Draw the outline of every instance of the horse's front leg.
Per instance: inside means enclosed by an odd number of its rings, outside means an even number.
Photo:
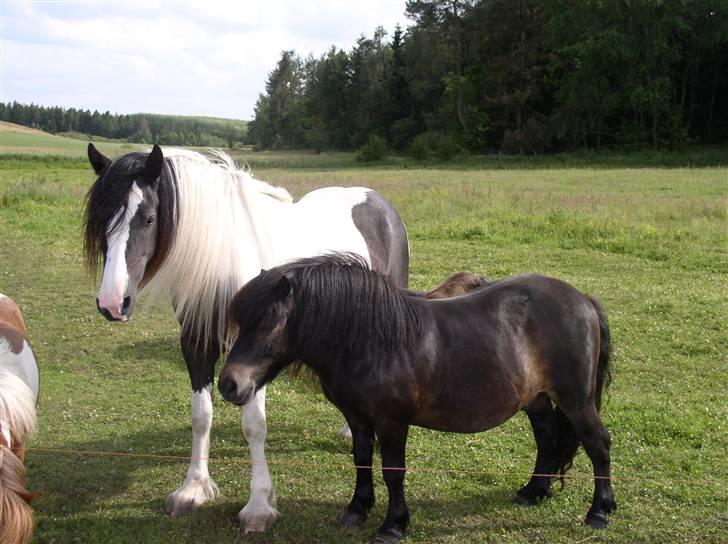
[[[409,522],[409,512],[406,504],[404,492],[405,464],[405,454],[408,429],[407,425],[393,425],[377,428],[377,435],[381,448],[383,477],[387,486],[389,499],[387,514],[375,537],[374,544],[394,544],[404,537],[405,530]]]
[[[166,509],[169,514],[176,516],[187,514],[198,508],[207,501],[214,499],[218,492],[216,484],[210,477],[208,469],[209,443],[213,413],[212,396],[211,396],[215,364],[219,356],[219,348],[214,345],[203,351],[198,343],[193,340],[191,334],[182,334],[181,341],[182,350],[189,371],[192,388],[192,442],[191,459],[186,478],[181,487],[169,495],[166,500]]]
[[[339,520],[342,526],[353,527],[362,527],[366,521],[369,511],[373,505],[375,500],[372,472],[372,463],[374,444],[374,434],[373,429],[367,426],[352,424],[351,428],[353,443],[353,456],[356,469],[356,485],[352,499]]]
[[[249,445],[252,470],[249,501],[239,514],[240,531],[245,533],[266,531],[273,525],[279,515],[276,509],[276,499],[264,451],[267,429],[265,407],[266,390],[264,386],[256,394],[250,402],[243,407],[242,424],[244,435]]]

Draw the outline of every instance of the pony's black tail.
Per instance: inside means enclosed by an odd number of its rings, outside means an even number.
[[[597,409],[601,409],[602,394],[608,387],[611,382],[611,368],[610,364],[611,352],[611,334],[606,314],[600,303],[592,297],[587,296],[592,304],[599,318],[600,336],[600,347],[597,370],[597,375],[595,397]]]
[[[564,476],[567,470],[572,466],[573,460],[580,445],[580,441],[567,417],[557,405],[555,409],[554,428],[557,455],[556,460],[556,473],[561,475],[561,484],[564,485]],[[600,346],[597,367],[595,402],[598,412],[601,408],[602,394],[611,382],[611,368],[610,364],[611,352],[611,335],[606,314],[600,303],[594,298],[587,296],[594,308],[598,316],[600,331]]]

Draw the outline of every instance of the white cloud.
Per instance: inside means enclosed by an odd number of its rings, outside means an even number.
[[[251,118],[256,98],[283,50],[293,49],[303,56],[309,54],[320,55],[332,45],[348,50],[362,33],[371,35],[378,24],[391,32],[397,22],[405,26],[404,1],[371,0],[367,2],[322,0],[303,2],[275,0],[231,2],[201,0],[192,2],[67,2],[45,3],[4,1],[1,6],[1,100],[106,110],[119,113],[152,112]]]

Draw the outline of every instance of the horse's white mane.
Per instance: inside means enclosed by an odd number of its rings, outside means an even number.
[[[259,273],[262,263],[267,263],[269,250],[259,208],[267,197],[280,204],[290,204],[293,200],[288,191],[256,179],[247,171],[237,168],[232,159],[222,151],[212,151],[213,160],[193,151],[164,148],[166,163],[172,168],[177,186],[178,202],[178,214],[175,237],[163,263],[146,288],[150,293],[169,295],[174,306],[177,319],[185,330],[190,330],[201,343],[209,339],[217,339],[223,348],[231,341],[226,319],[227,309],[232,297],[244,283]]]

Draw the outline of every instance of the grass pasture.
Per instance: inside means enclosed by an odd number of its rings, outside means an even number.
[[[536,508],[519,508],[508,500],[533,468],[535,448],[526,417],[520,414],[502,427],[478,435],[452,435],[412,428],[408,449],[407,493],[412,519],[406,543],[523,543],[724,542],[728,527],[728,418],[728,170],[724,168],[642,168],[535,165],[526,169],[454,167],[359,167],[339,156],[335,167],[317,167],[306,157],[298,168],[294,154],[272,156],[252,165],[258,177],[288,188],[297,196],[323,185],[366,185],[382,191],[400,210],[411,236],[411,286],[428,289],[454,270],[471,270],[494,278],[529,270],[554,275],[601,299],[610,317],[614,344],[613,379],[602,414],[613,438],[613,469],[618,508],[607,531],[595,532],[581,524],[593,492],[588,458],[580,451],[565,488]],[[164,498],[184,480],[191,433],[188,378],[177,342],[178,329],[167,306],[141,303],[129,324],[109,324],[97,313],[94,301],[95,285],[82,271],[81,216],[85,192],[92,181],[91,169],[78,159],[8,155],[0,159],[0,291],[13,296],[22,307],[41,367],[39,429],[27,457],[30,487],[46,493],[37,502],[36,543],[238,542],[255,543],[369,542],[386,508],[386,491],[377,474],[377,502],[364,531],[340,530],[335,521],[350,497],[355,479],[348,447],[335,435],[343,420],[314,387],[283,376],[269,388],[267,451],[282,517],[267,535],[237,535],[236,514],[248,498],[249,469],[238,409],[217,400],[211,440],[211,471],[222,496],[187,518],[171,519],[164,512]]]

